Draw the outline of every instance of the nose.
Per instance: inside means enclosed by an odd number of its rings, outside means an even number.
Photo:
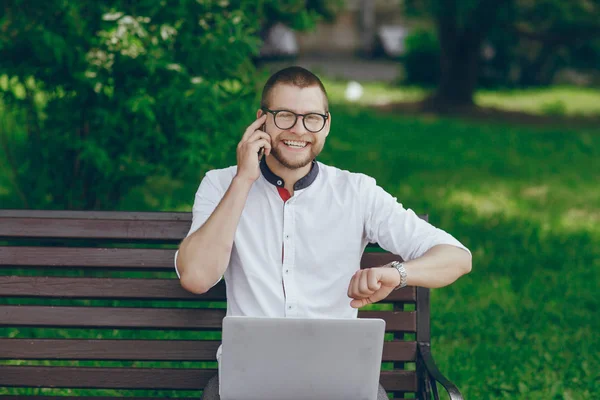
[[[303,121],[304,116],[297,116],[295,124],[289,129],[290,132],[302,135],[308,132],[305,127]]]

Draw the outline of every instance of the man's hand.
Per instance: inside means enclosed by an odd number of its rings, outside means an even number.
[[[348,297],[353,299],[350,304],[352,308],[359,308],[371,303],[375,303],[384,299],[400,284],[400,275],[396,268],[385,267],[375,267],[357,271],[353,276],[350,282],[348,290]]]
[[[267,133],[259,129],[266,121],[266,114],[263,114],[247,128],[242,138],[237,147],[237,177],[245,179],[251,182],[256,181],[260,175],[259,161],[258,154],[261,147],[264,148],[264,152],[265,156],[270,154],[271,148],[271,138]]]

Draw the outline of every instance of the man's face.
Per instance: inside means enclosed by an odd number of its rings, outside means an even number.
[[[271,153],[280,164],[289,169],[298,169],[307,165],[321,153],[330,128],[330,117],[326,121],[325,126],[318,132],[314,133],[307,130],[303,123],[303,117],[298,117],[294,126],[285,130],[280,129],[275,123],[273,114],[267,113],[266,131],[271,137],[272,148]],[[326,114],[325,109],[324,95],[318,86],[303,88],[285,84],[278,84],[272,90],[269,101],[269,109],[274,111],[285,110],[301,114],[315,113]]]

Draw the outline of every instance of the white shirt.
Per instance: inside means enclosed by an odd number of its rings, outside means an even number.
[[[448,233],[436,228],[420,218],[411,209],[405,209],[390,195],[377,185],[374,179],[362,174],[348,172],[316,162],[310,174],[294,192],[294,196],[284,203],[278,189],[284,186],[283,180],[274,175],[263,162],[261,166],[263,172],[250,191],[236,231],[230,262],[224,276],[227,286],[227,315],[236,316],[279,317],[356,318],[358,310],[351,307],[347,292],[351,277],[360,267],[360,262],[364,249],[369,242],[377,242],[383,248],[408,260],[418,258],[435,245],[448,244],[468,250]],[[237,166],[208,172],[202,181],[196,194],[193,209],[193,220],[188,236],[201,227],[219,203],[236,173]]]

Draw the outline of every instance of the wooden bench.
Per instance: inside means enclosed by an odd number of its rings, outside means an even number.
[[[0,210],[0,394],[4,398],[33,398],[44,400],[60,395],[62,399],[133,397],[142,398],[199,396],[208,379],[216,373],[215,353],[219,344],[222,319],[225,315],[225,286],[222,282],[204,295],[190,294],[181,288],[173,269],[173,257],[178,244],[187,233],[191,223],[191,213],[93,212]],[[438,398],[436,381],[446,388],[452,399],[461,399],[458,389],[438,372],[431,356],[429,289],[408,287],[394,292],[386,301],[359,312],[359,318],[384,318],[387,328],[380,382],[394,398]],[[386,263],[399,257],[369,248],[362,260],[362,268]],[[31,388],[66,388],[74,390],[38,389]]]

